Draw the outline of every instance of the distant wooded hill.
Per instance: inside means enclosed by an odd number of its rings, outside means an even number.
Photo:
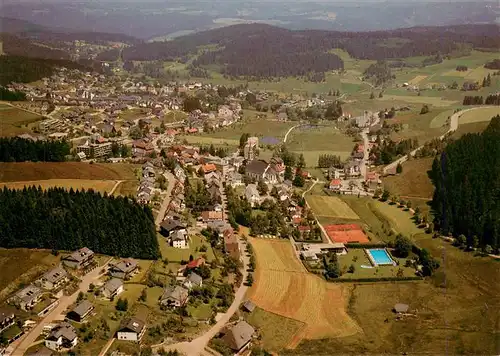
[[[481,247],[491,251],[500,247],[500,116],[496,116],[492,120],[486,130],[480,134],[467,134],[455,142],[449,144],[434,162],[430,176],[436,188],[432,203],[436,218],[436,226],[444,234],[450,233],[457,237],[463,234],[467,240],[468,246]]]
[[[286,76],[300,76],[312,72],[324,72],[330,70],[343,68],[342,60],[330,51],[337,48],[347,51],[352,58],[377,60],[418,56],[444,55],[471,48],[495,49],[500,47],[500,40],[496,25],[462,25],[442,27],[419,27],[387,31],[365,32],[346,32],[311,30],[294,31],[263,24],[241,24],[189,35],[167,42],[142,43],[125,49],[122,54],[124,60],[148,61],[153,60],[174,60],[185,61],[198,54],[193,64],[199,66],[209,65],[219,67],[222,73],[232,76],[247,76],[260,78]]]

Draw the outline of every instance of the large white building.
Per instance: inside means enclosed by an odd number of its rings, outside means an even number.
[[[117,339],[120,340],[136,342],[140,342],[146,330],[145,323],[141,320],[134,317],[129,320],[117,333]]]

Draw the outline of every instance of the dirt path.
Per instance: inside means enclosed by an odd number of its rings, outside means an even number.
[[[291,132],[292,131],[296,128],[302,126],[302,124],[297,124],[299,125],[296,125],[290,128],[285,135],[283,141],[283,143],[286,143],[288,136]]]
[[[59,299],[59,304],[42,319],[33,329],[11,345],[13,348],[11,355],[16,356],[24,355],[26,351],[35,341],[42,331],[44,326],[51,323],[68,308],[71,304],[75,303],[80,292],[87,292],[90,284],[101,277],[100,271],[107,266],[111,259],[111,258],[102,266],[100,266],[88,273],[83,277],[80,283],[79,288],[75,293],[70,296],[64,296]]]
[[[109,196],[113,195],[116,190],[120,184],[121,184],[125,181],[122,180],[120,180],[116,182],[114,186],[108,194]]]
[[[107,352],[113,343],[115,339],[114,337],[108,341],[99,354],[99,356],[105,356]]]

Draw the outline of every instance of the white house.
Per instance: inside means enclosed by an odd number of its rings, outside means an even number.
[[[183,249],[188,248],[187,234],[186,230],[178,230],[171,233],[170,236],[171,245],[174,247]]]
[[[68,275],[66,271],[61,267],[57,267],[44,274],[38,281],[41,287],[45,289],[50,290],[58,288],[68,281]]]
[[[102,291],[103,294],[105,298],[111,299],[120,294],[124,291],[123,281],[117,278],[113,278],[108,281],[105,284]]]
[[[251,207],[253,207],[258,204],[260,203],[260,195],[257,189],[257,185],[255,184],[250,184],[246,187],[245,192],[245,196],[248,202],[250,203]]]
[[[136,342],[140,343],[141,340],[146,330],[145,323],[137,318],[133,317],[127,321],[127,322],[122,328],[118,330],[117,335],[117,340],[122,340]]]
[[[65,349],[71,349],[77,345],[78,339],[75,328],[67,322],[62,322],[52,329],[52,330],[45,340],[45,346],[50,349],[55,351],[59,351]]]

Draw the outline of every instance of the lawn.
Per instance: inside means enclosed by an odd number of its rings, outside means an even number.
[[[395,205],[391,205],[386,202],[381,202],[377,200],[373,200],[373,207],[390,223],[392,227],[396,232],[404,235],[411,238],[416,235],[423,233],[423,230],[418,228],[415,224],[411,218],[411,214],[403,209],[399,208]]]
[[[404,102],[414,104],[426,104],[431,105],[437,107],[445,107],[453,105],[458,103],[458,101],[446,100],[439,97],[428,96],[406,95],[384,95],[383,98],[376,99],[386,102],[388,106],[392,106],[391,102]]]
[[[4,299],[18,288],[20,284],[28,285],[34,279],[41,274],[59,263],[60,258],[53,255],[47,250],[9,249],[0,249],[0,269],[3,273],[0,273],[0,302]]]
[[[25,111],[11,106],[0,102],[0,137],[20,135],[19,134],[32,132],[28,127],[28,125],[38,121],[42,121],[42,116]]]
[[[397,277],[397,271],[401,268],[405,277],[410,277],[415,276],[415,268],[404,267],[406,259],[402,258],[396,258],[392,256],[394,260],[399,262],[399,266],[380,266],[373,268],[372,265],[364,250],[365,249],[349,249],[348,254],[338,256],[339,264],[343,273],[341,279],[373,278],[393,277]],[[353,264],[356,270],[352,273],[348,272],[348,268]],[[365,268],[367,267],[372,267],[372,268]]]
[[[201,320],[209,320],[212,315],[212,308],[210,304],[207,304],[201,303],[196,306],[190,305],[187,308],[187,310],[192,317]]]
[[[424,143],[447,132],[449,127],[446,125],[438,127],[432,127],[431,124],[434,120],[436,116],[442,116],[443,113],[449,113],[449,111],[442,108],[431,108],[429,113],[424,114],[420,114],[420,108],[416,111],[405,113],[398,113],[395,118],[387,121],[389,123],[399,123],[403,125],[402,131],[390,133],[393,140],[408,139],[408,138],[417,139],[420,144]]]
[[[33,186],[40,187],[44,190],[55,187],[59,187],[68,190],[72,188],[75,190],[87,190],[92,189],[95,191],[103,193],[108,191],[108,193],[112,190],[116,183],[116,181],[110,180],[94,180],[72,179],[51,179],[47,180],[27,181],[15,182],[0,183],[0,189],[3,189],[4,186],[11,189],[19,189],[21,190],[25,187],[29,187]]]
[[[303,328],[305,324],[299,321],[266,311],[257,307],[254,311],[249,314],[246,321],[255,328],[262,337],[260,340],[263,348],[269,351],[277,352],[287,347],[292,341],[294,336]]]
[[[308,204],[316,216],[327,217],[339,218],[344,219],[359,219],[359,216],[345,203],[341,199],[337,197],[331,196],[311,195],[307,195],[306,198]]]
[[[215,257],[212,249],[209,243],[207,243],[203,237],[199,235],[194,235],[190,236],[191,240],[189,244],[189,248],[185,249],[176,248],[168,245],[167,240],[162,235],[158,234],[160,249],[163,259],[167,258],[169,262],[189,261],[190,255],[196,258],[200,256],[206,255],[207,261],[212,261]],[[198,250],[203,244],[208,248],[206,252],[199,252]]]

